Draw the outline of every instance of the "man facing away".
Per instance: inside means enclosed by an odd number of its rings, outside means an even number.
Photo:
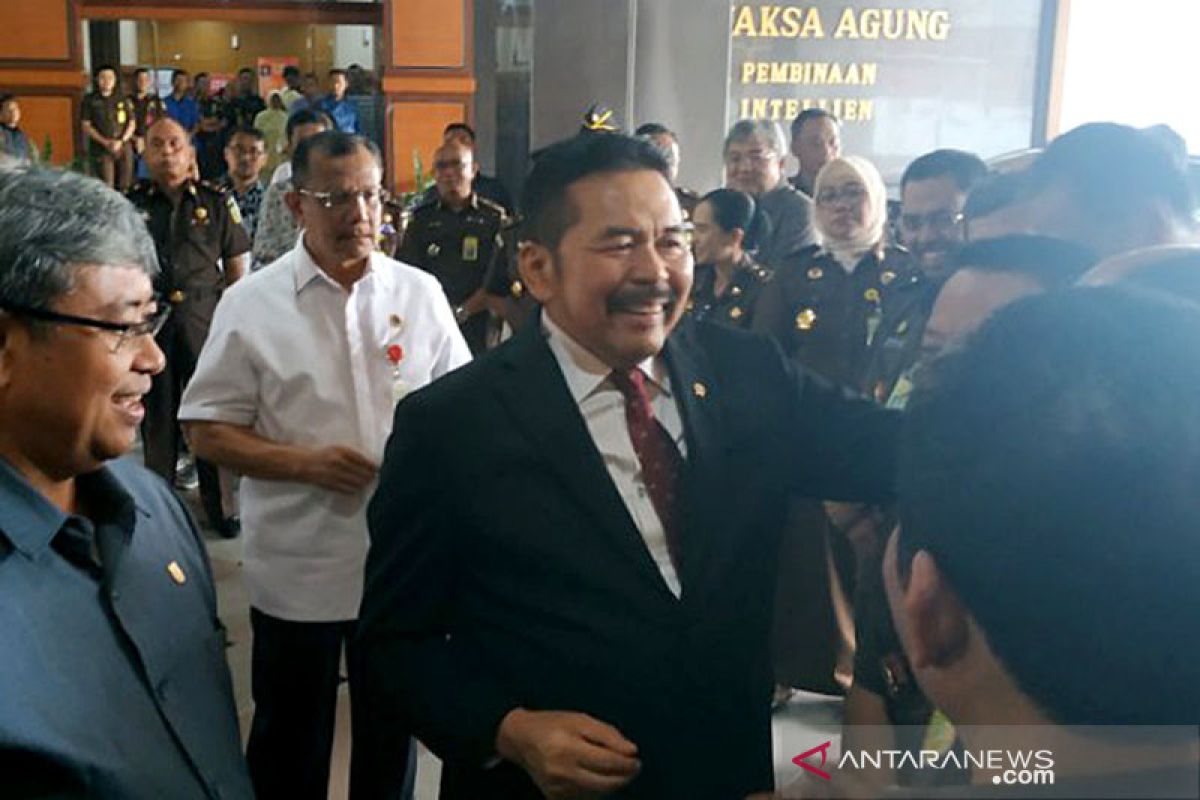
[[[662,153],[648,141],[609,133],[580,135],[543,151],[527,183],[523,204],[528,226],[519,256],[522,280],[543,309],[539,319],[494,351],[400,404],[369,517],[371,539],[360,634],[373,720],[385,732],[412,730],[444,760],[443,798],[561,798],[610,792],[626,798],[733,798],[772,786],[769,632],[778,539],[788,492],[882,500],[890,493],[892,414],[795,373],[771,343],[738,331],[681,321],[693,276],[687,231]]]
[[[124,456],[133,446],[153,376],[164,368],[165,356],[153,340],[171,308],[153,295],[152,280],[158,271],[154,247],[134,206],[100,183],[69,172],[32,169],[0,170],[0,663],[7,687],[0,694],[0,769],[5,797],[247,799],[253,796],[240,749],[236,712],[209,564],[199,532],[185,506],[161,480]]]

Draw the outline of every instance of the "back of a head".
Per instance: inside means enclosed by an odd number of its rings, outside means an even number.
[[[350,134],[335,130],[328,130],[303,140],[297,147],[291,159],[294,185],[298,188],[308,187],[312,174],[313,162],[317,157],[332,158],[340,158],[352,155],[363,149],[371,154],[378,164],[380,160],[380,153],[377,146],[370,140],[360,135]]]
[[[1131,127],[1114,123],[1088,123],[1075,128],[1053,140],[1034,163],[1029,173],[1031,191],[1036,192],[1058,185],[1067,191],[1081,214],[1097,226],[1124,221],[1134,209],[1156,204],[1177,220],[1190,222],[1193,209],[1193,201],[1186,176],[1165,147],[1144,132]]]
[[[556,248],[562,236],[574,221],[572,208],[568,196],[569,186],[595,175],[644,170],[657,172],[669,183],[669,168],[663,153],[650,141],[617,133],[607,133],[603,135],[581,134],[555,143],[539,151],[525,184],[520,203],[524,220],[523,239],[539,242],[550,249]]]
[[[952,258],[953,270],[968,269],[982,272],[1011,274],[1027,277],[1047,292],[1073,286],[1096,262],[1095,256],[1088,250],[1074,243],[1050,237],[1024,234],[1016,234],[965,244]]]
[[[987,166],[978,156],[967,151],[945,148],[926,153],[913,161],[906,167],[901,179],[901,190],[911,182],[935,179],[945,177],[951,178],[962,193],[970,193],[988,174]]]
[[[1200,687],[1192,671],[1200,652],[1200,609],[1193,594],[1200,575],[1200,505],[1194,488],[1200,483],[1200,369],[1194,343],[1200,340],[1200,307],[1156,296],[1100,287],[1026,297],[997,312],[961,347],[934,361],[922,375],[908,405],[900,455],[901,560],[927,550],[976,622],[1010,678],[1049,718],[1062,724],[1193,725],[1200,716]]]
[[[153,276],[159,271],[154,244],[139,213],[128,200],[100,182],[73,172],[39,167],[14,167],[0,170],[0,302],[21,306],[44,308],[70,288],[73,268],[83,265],[133,267]]]

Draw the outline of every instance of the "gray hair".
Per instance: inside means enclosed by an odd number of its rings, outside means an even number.
[[[47,309],[55,300],[72,289],[78,267],[85,265],[140,268],[153,279],[159,271],[155,246],[138,211],[128,200],[99,181],[76,173],[41,167],[0,168],[0,303]]]
[[[727,152],[732,143],[754,138],[759,138],[765,141],[776,155],[782,158],[788,153],[787,142],[783,130],[779,123],[771,120],[747,120],[738,121],[729,131],[723,145],[723,152]]]

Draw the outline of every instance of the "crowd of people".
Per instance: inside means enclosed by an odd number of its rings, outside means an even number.
[[[455,122],[433,155],[435,185],[403,207],[385,192],[380,150],[359,132],[345,71],[330,71],[330,94],[291,67],[286,91],[261,99],[248,69],[218,98],[177,70],[171,97],[153,97],[145,69],[127,98],[104,66],[82,108],[93,178],[30,164],[14,98],[0,98],[6,162],[0,170],[0,655],[15,690],[0,694],[0,755],[6,791],[17,797],[325,798],[340,682],[348,675],[352,719],[351,798],[411,798],[417,738],[443,760],[441,797],[477,800],[597,797],[716,800],[774,796],[771,714],[796,688],[844,696],[843,750],[986,749],[991,725],[1040,725],[1067,797],[1140,782],[1171,796],[1195,796],[1200,699],[1189,667],[1200,654],[1196,483],[1199,475],[1200,240],[1184,150],[1161,132],[1096,122],[1058,136],[1022,171],[996,172],[967,150],[941,149],[913,158],[893,203],[869,153],[842,153],[839,120],[814,108],[792,122],[738,121],[724,140],[725,185],[702,194],[679,186],[680,135],[653,121],[628,135],[594,112],[579,134],[536,152],[517,205],[501,182],[480,173],[474,130]],[[243,577],[251,605],[253,714],[244,758],[202,531],[176,492],[183,449],[194,455],[205,521],[215,534],[244,537]],[[982,769],[934,787],[919,769],[835,775],[834,796],[1002,796]],[[1149,743],[1077,733],[1087,726],[1178,726]],[[125,458],[140,434],[149,474]]]

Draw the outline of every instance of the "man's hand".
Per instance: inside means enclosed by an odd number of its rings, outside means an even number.
[[[378,465],[356,451],[347,447],[334,446],[310,451],[301,468],[300,481],[332,491],[351,494],[361,491],[375,478],[378,472]]]
[[[618,790],[630,782],[641,770],[641,762],[637,758],[637,746],[628,740],[615,728],[582,713],[515,709],[504,717],[497,734],[497,752],[503,757],[518,764],[526,771],[549,800],[570,800],[595,797]]]
[[[110,139],[108,142],[108,148],[115,156],[119,156],[124,146],[124,142],[120,139]]]

